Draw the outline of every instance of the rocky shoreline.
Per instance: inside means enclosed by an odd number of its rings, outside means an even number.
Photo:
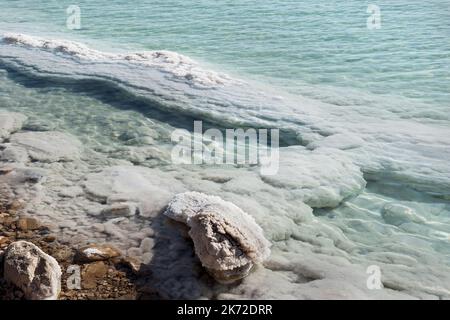
[[[18,300],[32,298],[22,289],[11,282],[10,276],[5,275],[6,253],[12,246],[24,243],[34,245],[56,260],[61,271],[59,282],[60,290],[57,297],[62,300],[97,299],[142,299],[145,295],[139,293],[137,287],[137,270],[133,266],[132,262],[121,256],[119,251],[114,251],[114,254],[107,254],[101,257],[95,257],[82,260],[78,256],[81,251],[67,244],[61,243],[56,235],[52,234],[47,227],[34,218],[19,218],[14,208],[15,202],[1,205],[0,214],[0,300]],[[76,274],[76,269],[71,271],[69,266],[78,266],[81,280],[78,287],[76,282],[67,278]],[[34,290],[39,292],[39,286]],[[41,270],[41,277],[45,272]]]
[[[123,256],[118,252],[113,256],[106,256],[92,260],[77,261],[78,248],[63,240],[57,228],[43,221],[36,215],[31,215],[27,208],[35,195],[34,188],[43,180],[45,170],[26,166],[30,161],[48,163],[59,161],[66,161],[77,152],[80,144],[77,140],[69,141],[64,134],[56,133],[42,137],[47,132],[22,132],[12,135],[21,129],[27,119],[24,115],[9,112],[0,114],[0,139],[3,143],[0,149],[0,239],[0,300],[41,299],[53,299],[58,298],[62,300],[83,299],[135,299],[139,297],[135,282],[136,276]],[[68,278],[78,272],[81,280],[70,288]],[[18,147],[17,140],[20,136],[28,147]]]
[[[21,217],[18,213],[22,205],[18,200],[8,201],[1,198],[0,205],[0,300],[19,300],[23,299],[38,300],[68,300],[123,299],[129,300],[142,299],[163,299],[155,290],[148,289],[148,276],[151,272],[135,258],[123,256],[120,250],[109,244],[91,244],[77,248],[61,241],[49,228],[33,217]],[[194,224],[189,233],[194,242],[195,251],[201,262],[211,276],[219,283],[232,283],[247,276],[255,263],[261,263],[269,253],[269,244],[256,224],[252,225],[255,230],[240,229],[225,215],[237,210],[237,217],[251,219],[237,207],[220,199],[193,192],[177,196],[168,206],[165,214],[176,220]],[[209,212],[209,218],[214,219],[213,211],[219,214],[218,222],[209,224],[204,222],[204,212]],[[195,225],[199,220],[204,229]],[[212,230],[212,228],[223,228],[223,230]],[[179,202],[188,199],[184,204]],[[184,226],[178,225],[181,231]]]

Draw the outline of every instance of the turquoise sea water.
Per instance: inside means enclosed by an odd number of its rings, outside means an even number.
[[[292,0],[268,1],[264,0],[238,1],[162,1],[142,0],[137,2],[117,1],[65,1],[1,1],[2,9],[0,13],[0,29],[17,30],[24,33],[53,34],[70,39],[80,39],[92,44],[119,50],[171,50],[217,65],[229,71],[259,77],[265,77],[302,94],[320,96],[329,94],[317,92],[324,86],[359,89],[363,92],[392,95],[417,99],[438,106],[449,105],[450,53],[450,6],[447,0],[417,1],[379,1],[375,3],[381,9],[381,29],[367,30],[366,21],[370,14],[366,12],[369,2],[356,0],[348,1],[319,1],[315,2]],[[68,30],[66,26],[66,8],[74,3],[81,8],[81,30]],[[312,94],[310,86],[315,87]]]
[[[246,210],[260,219],[271,241],[283,251],[294,252],[303,245],[302,236],[291,237],[302,244],[284,244],[279,235],[289,228],[276,219],[302,213],[255,204],[265,198],[270,204],[285,201],[288,208],[297,207],[302,187],[311,181],[318,185],[306,201],[314,209],[314,216],[325,226],[330,225],[340,231],[328,234],[316,225],[321,251],[331,256],[343,256],[352,263],[366,265],[374,261],[393,266],[388,270],[388,286],[421,297],[449,297],[448,264],[450,263],[450,4],[448,0],[376,1],[381,11],[381,29],[367,29],[368,1],[0,1],[0,33],[19,33],[29,36],[23,43],[15,41],[0,44],[0,109],[25,113],[40,128],[69,131],[91,148],[112,158],[124,158],[142,166],[164,169],[167,164],[162,155],[141,158],[133,155],[140,148],[154,146],[161,155],[170,151],[170,133],[175,127],[191,128],[193,119],[201,119],[219,127],[280,127],[284,146],[301,147],[300,155],[310,151],[326,154],[337,161],[318,162],[305,156],[303,169],[281,172],[281,177],[254,189],[238,191],[242,181],[225,191],[231,199],[245,194],[250,204]],[[163,56],[172,63],[167,66],[146,65],[148,56],[126,56],[130,52],[168,50],[177,54]],[[66,27],[67,7],[76,4],[81,8],[81,30],[71,30]],[[362,191],[355,187],[355,172],[347,172],[338,164],[343,158],[351,160],[368,184]],[[89,47],[72,47],[65,42],[48,45],[47,40],[82,42]],[[279,200],[278,194],[266,195],[264,189],[270,183],[285,197]],[[298,155],[279,159],[294,165]],[[335,203],[344,192],[345,203]],[[199,63],[192,68],[187,56]],[[191,184],[197,186],[205,182],[202,178]],[[298,230],[310,230],[299,222]],[[149,140],[143,133],[154,130]]]

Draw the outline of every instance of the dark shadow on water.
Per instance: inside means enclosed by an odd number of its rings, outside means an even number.
[[[196,111],[185,111],[171,107],[169,101],[163,104],[150,97],[138,96],[115,83],[104,79],[72,79],[64,77],[42,76],[27,73],[18,69],[4,62],[0,61],[0,68],[6,70],[8,78],[21,85],[28,88],[47,90],[58,88],[66,90],[69,92],[94,98],[103,103],[108,104],[119,110],[131,110],[139,112],[148,118],[156,120],[170,125],[175,128],[184,129],[192,132],[194,121],[202,121],[203,131],[212,128],[216,128],[224,132],[225,129],[230,128],[236,129],[241,128],[245,130],[251,128],[256,129],[272,129],[258,127],[251,124],[241,123],[233,123],[227,122],[222,119],[217,119],[217,121],[206,114]],[[297,133],[290,130],[286,130],[280,129],[279,146],[283,147],[300,144]],[[268,140],[270,141],[270,130]]]
[[[205,271],[195,253],[193,244],[188,234],[188,229],[184,224],[171,220],[161,213],[152,219],[151,225],[155,233],[154,238],[154,246],[152,250],[152,258],[150,262],[142,267],[142,275],[138,280],[137,285],[141,294],[141,299],[197,299],[206,297],[213,300],[219,293],[227,291],[239,284],[239,282],[233,285],[220,285]]]

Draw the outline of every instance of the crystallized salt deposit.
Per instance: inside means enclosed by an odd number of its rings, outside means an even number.
[[[218,197],[196,192],[187,192],[175,196],[168,205],[165,215],[186,224],[191,228],[189,233],[194,243],[196,253],[205,268],[220,282],[228,283],[247,276],[254,264],[260,263],[270,255],[270,243],[265,239],[262,229],[257,225],[252,217],[233,204]]]
[[[11,45],[18,45],[44,49],[59,54],[67,55],[87,60],[106,61],[126,62],[138,65],[142,65],[161,70],[172,75],[175,79],[179,79],[196,85],[210,87],[212,86],[223,85],[230,81],[230,78],[225,75],[203,69],[195,62],[189,58],[175,52],[167,51],[158,51],[138,52],[121,54],[107,53],[92,49],[83,44],[67,40],[47,39],[21,34],[8,33],[3,35],[3,43]]]
[[[0,111],[0,141],[1,141],[10,136],[10,134],[20,129],[27,118],[27,117],[21,114],[12,112],[6,112],[2,111],[1,113]]]
[[[301,147],[288,147],[280,150],[280,161],[278,174],[274,175],[261,176],[262,180],[275,187],[290,190],[307,204],[313,207],[335,207],[342,201],[348,197],[356,195],[364,189],[366,183],[360,170],[345,154],[341,154],[324,150],[319,150],[311,152]]]
[[[96,248],[86,248],[88,249],[84,249],[83,252],[87,257],[90,257],[94,255],[102,255],[103,252]]]
[[[344,150],[348,149],[352,149],[362,147],[364,143],[363,139],[357,136],[348,134],[336,134],[326,137],[321,140],[312,142],[306,146],[310,149],[315,149],[320,147],[324,148],[328,147],[329,148],[335,148]]]
[[[84,183],[84,187],[87,193],[94,199],[103,202],[112,204],[118,202],[136,203],[139,211],[139,215],[146,217],[154,216],[160,212],[167,204],[172,196],[178,191],[182,191],[183,189],[180,183],[169,174],[156,170],[143,167],[133,166],[117,166],[115,167],[107,168],[101,172],[88,175]]]
[[[78,158],[80,154],[81,142],[76,138],[67,134],[59,132],[45,131],[47,132],[31,132],[17,133],[12,135],[10,139],[12,146],[16,146],[26,150],[31,159],[38,161],[45,162],[72,161]]]

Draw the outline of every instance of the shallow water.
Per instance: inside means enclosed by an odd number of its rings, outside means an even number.
[[[123,1],[78,1],[81,11],[81,30],[73,31],[67,29],[65,24],[67,17],[65,11],[72,1],[6,1],[2,6],[0,29],[13,30],[28,33],[60,34],[64,38],[84,40],[91,44],[100,42],[102,46],[119,50],[171,50],[223,67],[229,71],[280,80],[302,94],[322,94],[324,86],[358,89],[367,92],[416,98],[422,101],[448,103],[449,56],[450,14],[447,0],[429,0],[426,6],[420,1],[378,1],[382,16],[380,30],[367,30],[367,4],[359,1],[323,1],[315,2],[286,0],[278,1],[247,1],[240,3],[228,0],[187,2],[175,0],[168,1],[142,0],[136,6]],[[317,89],[312,93],[310,86]]]
[[[182,182],[180,188],[214,193],[234,202],[255,217],[274,246],[274,254],[262,278],[250,277],[244,287],[264,289],[272,280],[281,282],[272,292],[275,297],[322,297],[324,288],[340,288],[333,280],[342,278],[349,286],[364,287],[360,279],[341,270],[347,263],[363,268],[374,263],[383,267],[384,287],[416,297],[433,298],[449,297],[448,265],[450,261],[450,118],[450,48],[447,40],[450,33],[450,15],[446,1],[419,2],[399,1],[378,3],[382,11],[382,27],[378,30],[366,29],[366,5],[357,1],[313,4],[295,1],[247,1],[241,4],[229,1],[171,2],[142,1],[139,6],[131,7],[123,2],[79,2],[82,12],[82,30],[72,31],[65,28],[65,1],[31,2],[9,0],[0,14],[0,30],[56,39],[77,40],[98,51],[79,46],[67,54],[64,48],[44,49],[32,36],[20,45],[3,42],[0,46],[0,107],[4,110],[21,112],[30,117],[24,129],[67,131],[79,138],[84,144],[107,158],[126,161],[172,174]],[[255,127],[280,128],[283,141],[279,176],[259,177],[250,169],[205,167],[189,168],[173,166],[170,162],[170,134],[176,127],[191,130],[195,119],[204,120],[207,126],[220,128]],[[170,50],[186,56],[170,54],[167,61],[155,66],[154,58],[134,56],[124,60],[119,54],[143,50]],[[308,279],[306,269],[323,275],[311,278],[331,281],[319,285],[319,295],[300,286]],[[321,254],[330,266],[319,266]],[[352,287],[346,289],[357,297],[359,292]],[[199,65],[184,57],[197,58]]]

